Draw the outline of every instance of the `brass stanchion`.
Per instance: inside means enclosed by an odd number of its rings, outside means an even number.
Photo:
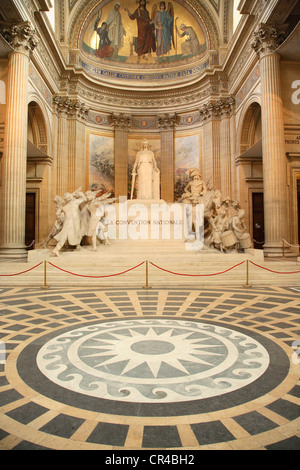
[[[47,271],[46,266],[47,262],[48,261],[44,260],[44,285],[42,287],[43,289],[47,289],[51,288],[47,285]]]
[[[150,288],[148,282],[149,278],[148,265],[148,260],[146,260],[146,285],[142,288],[147,289],[151,289],[151,286]]]
[[[252,287],[251,286],[249,283],[249,261],[247,258],[246,263],[246,284],[243,286],[246,288]]]

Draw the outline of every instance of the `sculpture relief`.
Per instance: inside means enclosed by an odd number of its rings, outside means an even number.
[[[199,169],[191,169],[190,172],[191,181],[187,184],[181,197],[178,201],[189,205],[186,211],[186,216],[188,220],[188,225],[191,229],[187,237],[189,241],[197,238],[198,229],[196,215],[196,208],[197,204],[204,204],[204,245],[206,249],[215,249],[221,252],[240,251],[252,247],[252,243],[250,235],[246,230],[244,219],[245,212],[240,206],[240,202],[231,199],[228,195],[222,200],[221,191],[213,189],[208,189],[208,185],[201,178]]]
[[[72,193],[66,192],[63,197],[55,196],[54,201],[56,205],[56,220],[50,233],[44,242],[42,247],[47,248],[49,241],[54,238],[57,242],[56,246],[53,251],[54,255],[58,256],[63,247],[68,246],[75,246],[77,251],[81,250],[81,244],[85,236],[91,239],[93,251],[97,251],[97,238],[105,244],[109,243],[106,229],[107,223],[105,217],[106,205],[114,202],[117,198],[110,198],[110,192],[98,197],[96,191],[88,191],[84,194],[80,188]]]

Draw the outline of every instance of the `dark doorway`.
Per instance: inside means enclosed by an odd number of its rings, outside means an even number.
[[[263,193],[252,193],[252,197],[253,219],[253,233],[254,249],[263,249],[264,239],[264,206]]]
[[[35,244],[31,243],[35,240],[35,222],[36,200],[36,194],[34,193],[26,193],[26,211],[25,234],[25,244],[28,248],[29,249],[33,249]]]

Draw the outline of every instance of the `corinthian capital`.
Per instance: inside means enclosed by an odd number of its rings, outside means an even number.
[[[165,114],[163,115],[158,115],[157,118],[157,122],[160,129],[173,129],[175,124],[176,124],[177,119],[175,114],[173,115]]]
[[[279,26],[274,24],[269,24],[261,23],[253,34],[253,39],[251,45],[260,58],[267,54],[274,53],[276,50],[284,40],[286,36],[286,25]]]
[[[128,129],[131,125],[131,117],[132,116],[121,113],[119,114],[112,114],[111,116],[111,120],[116,128],[121,129]]]
[[[35,29],[33,29],[28,21],[18,23],[11,25],[1,25],[0,29],[0,33],[10,44],[14,50],[18,52],[22,52],[28,54],[34,50],[38,43],[38,39],[35,33]]]

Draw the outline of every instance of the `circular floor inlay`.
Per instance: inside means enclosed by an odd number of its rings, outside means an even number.
[[[99,323],[70,330],[51,339],[42,346],[37,355],[37,364],[39,369],[51,382],[70,391],[93,397],[120,401],[142,403],[159,403],[184,402],[219,396],[242,388],[252,383],[264,374],[269,365],[269,354],[263,345],[255,339],[242,332],[218,325],[194,321],[162,319],[133,319]]]

